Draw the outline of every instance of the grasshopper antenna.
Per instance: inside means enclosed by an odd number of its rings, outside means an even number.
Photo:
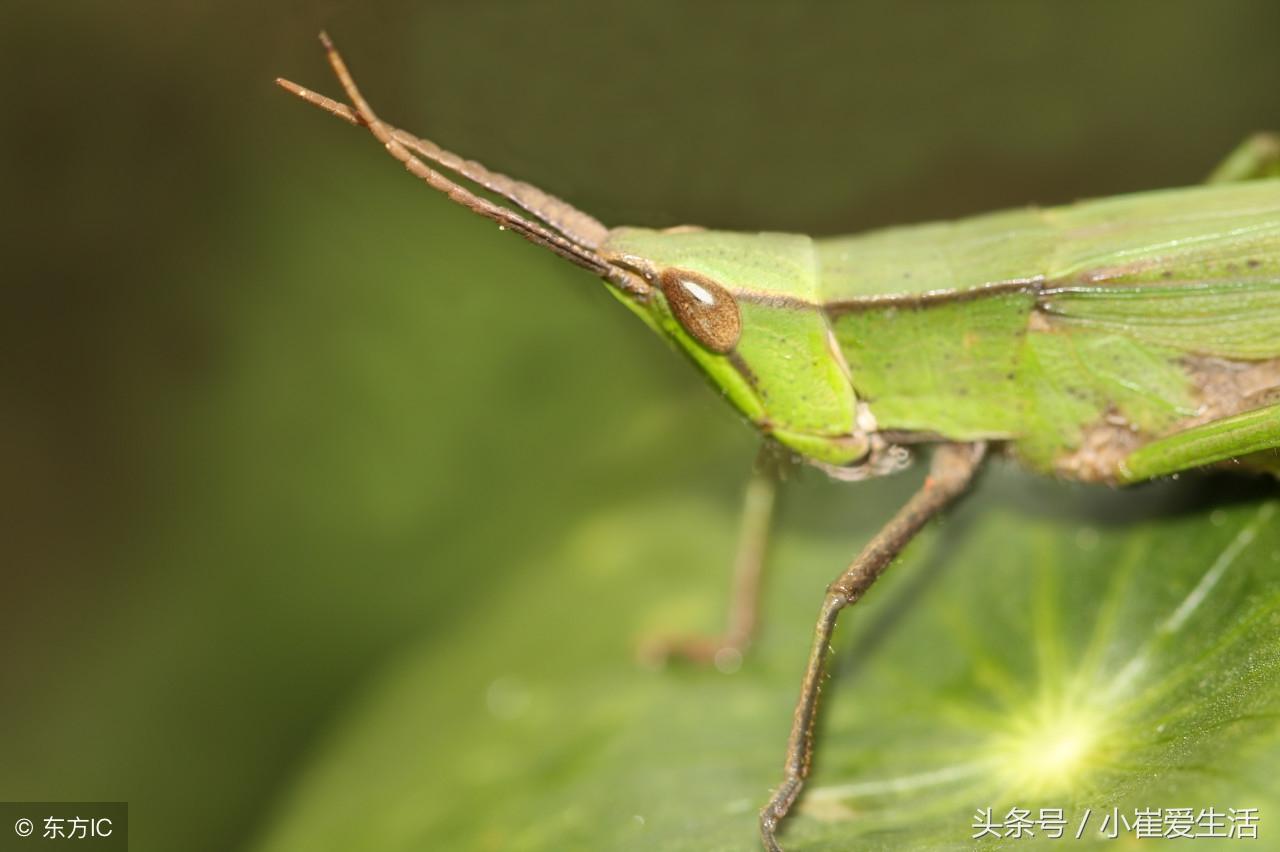
[[[352,103],[351,107],[287,80],[277,79],[277,84],[294,95],[354,125],[366,127],[409,172],[452,200],[546,248],[628,291],[636,292],[644,289],[627,274],[608,263],[594,251],[607,236],[608,228],[594,218],[532,185],[489,170],[480,163],[460,157],[431,142],[390,126],[378,118],[360,92],[347,66],[328,35],[322,32],[320,39],[336,77]],[[512,202],[542,221],[534,221],[481,197],[427,165],[419,156],[464,177]]]

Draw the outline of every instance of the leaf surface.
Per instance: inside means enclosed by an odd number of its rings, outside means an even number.
[[[1280,541],[1274,485],[1256,480],[1194,477],[1127,491],[1070,487],[1036,479],[998,464],[952,517],[920,538],[863,604],[845,614],[814,775],[785,840],[791,850],[969,848],[981,808],[1001,822],[1011,808],[1062,808],[1072,835],[1089,809],[1084,839],[1107,844],[1099,830],[1114,807],[1132,826],[1138,808],[1260,808],[1260,837],[1280,795],[1271,767],[1279,755]],[[845,489],[807,481],[795,488],[773,550],[764,639],[740,671],[645,670],[633,664],[629,649],[642,633],[717,624],[716,572],[697,567],[727,562],[733,527],[727,509],[706,500],[670,498],[605,504],[498,588],[475,587],[475,614],[448,639],[408,653],[381,673],[306,769],[258,848],[263,852],[420,849],[531,850],[608,849],[755,849],[755,814],[777,776],[798,678],[823,585],[912,486],[905,478]],[[1037,838],[1001,841],[1022,848],[1055,841]]]

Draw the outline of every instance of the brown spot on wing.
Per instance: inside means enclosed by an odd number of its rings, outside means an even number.
[[[1189,355],[1183,358],[1200,401],[1199,411],[1183,427],[1198,425],[1251,410],[1280,400],[1280,358],[1255,361],[1248,361],[1207,356]]]
[[[1131,453],[1158,437],[1166,437],[1181,431],[1280,401],[1280,358],[1258,361],[1249,361],[1190,355],[1183,360],[1200,405],[1195,414],[1180,421],[1161,435],[1146,434],[1134,428],[1118,410],[1109,410],[1098,420],[1083,427],[1080,442],[1076,449],[1055,459],[1054,468],[1059,475],[1086,482],[1115,482],[1121,479],[1119,464]],[[1255,461],[1251,460],[1249,468],[1272,469]],[[1229,469],[1239,469],[1240,465],[1232,463]]]
[[[1146,443],[1147,438],[1131,426],[1118,411],[1109,410],[1096,422],[1087,425],[1083,428],[1080,444],[1073,452],[1058,457],[1054,462],[1055,472],[1064,477],[1085,482],[1114,482],[1118,480],[1119,465],[1126,457]]]

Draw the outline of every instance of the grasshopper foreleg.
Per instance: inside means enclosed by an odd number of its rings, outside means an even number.
[[[640,654],[642,661],[651,664],[660,664],[674,658],[682,658],[698,664],[713,664],[723,671],[735,670],[753,640],[758,629],[761,582],[779,482],[786,460],[777,447],[766,441],[758,454],[745,492],[737,551],[734,561],[726,630],[719,636],[695,636],[664,638],[643,644]]]
[[[782,852],[776,837],[778,826],[796,800],[811,767],[820,688],[825,674],[829,645],[840,611],[859,600],[905,547],[926,524],[963,494],[980,465],[987,449],[984,443],[943,445],[935,453],[930,472],[923,485],[865,547],[842,574],[828,588],[815,627],[812,645],[793,719],[784,766],[784,779],[760,814],[760,831],[764,847],[772,852]]]

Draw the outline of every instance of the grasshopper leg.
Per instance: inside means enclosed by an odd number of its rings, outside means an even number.
[[[1271,177],[1280,177],[1280,132],[1259,132],[1248,137],[1236,148],[1214,169],[1205,182],[1211,184],[1235,182]]]
[[[1191,428],[1152,442],[1129,455],[1120,465],[1122,479],[1129,482],[1138,481],[1233,459],[1240,459],[1255,467],[1280,472],[1280,461],[1273,452],[1280,447],[1280,404],[1273,404]]]
[[[982,443],[942,445],[935,453],[930,472],[923,485],[863,549],[848,567],[828,588],[815,626],[812,645],[793,719],[784,766],[784,779],[760,814],[761,839],[768,852],[782,852],[776,837],[778,828],[797,798],[811,767],[820,688],[825,672],[830,640],[841,610],[858,601],[905,547],[924,526],[965,492],[985,455],[986,445]]]
[[[684,659],[702,665],[713,664],[724,672],[736,669],[754,638],[758,627],[761,582],[779,481],[785,461],[776,447],[766,442],[758,453],[745,491],[737,552],[734,560],[726,630],[721,635],[664,637],[643,644],[640,651],[641,661],[657,666],[672,659]]]

